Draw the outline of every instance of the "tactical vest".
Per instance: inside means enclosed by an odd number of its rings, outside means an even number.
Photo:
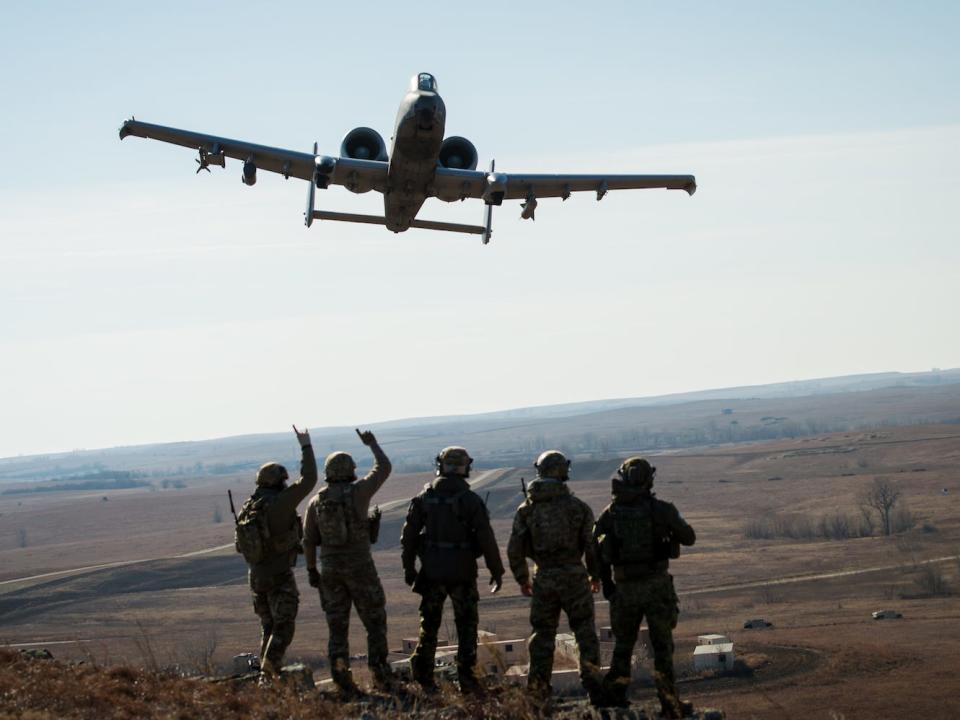
[[[299,516],[291,529],[278,534],[271,533],[268,520],[268,509],[278,497],[274,494],[265,494],[258,497],[256,493],[244,503],[237,518],[235,529],[235,545],[237,552],[241,553],[249,564],[256,565],[292,552],[300,548],[302,533]]]
[[[460,551],[469,551],[477,558],[481,553],[474,536],[476,531],[462,518],[460,500],[469,490],[464,490],[449,496],[440,495],[433,487],[427,489],[422,499],[426,519],[422,542],[423,550]]]
[[[316,505],[317,525],[320,537],[321,548],[329,549],[336,548],[346,548],[359,545],[366,546],[370,540],[369,520],[358,516],[353,501],[353,484],[344,484],[338,498],[332,497],[331,487],[325,488],[318,493],[318,501]]]

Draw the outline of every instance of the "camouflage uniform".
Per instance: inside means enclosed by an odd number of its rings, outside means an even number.
[[[604,681],[610,698],[616,705],[626,705],[631,673],[631,659],[641,623],[646,616],[654,658],[655,682],[664,717],[679,718],[683,715],[675,684],[672,630],[676,627],[679,611],[672,577],[667,571],[670,557],[679,557],[679,545],[693,545],[696,538],[694,530],[684,520],[673,504],[657,499],[650,490],[655,469],[646,464],[649,479],[639,485],[623,480],[613,480],[613,502],[604,509],[597,521],[594,531],[596,551],[600,559],[604,593],[610,601],[610,612],[615,645],[611,667]]]
[[[261,666],[267,673],[277,673],[281,667],[283,655],[293,639],[299,600],[299,594],[292,569],[295,565],[300,546],[299,518],[296,509],[300,502],[310,493],[317,481],[317,469],[312,447],[308,445],[302,447],[301,478],[288,488],[281,485],[259,487],[248,502],[267,497],[269,504],[266,509],[268,526],[273,540],[286,549],[269,553],[264,560],[249,567],[249,584],[252,591],[254,609],[260,620],[262,634],[260,658]],[[268,464],[261,469],[261,473],[268,468],[284,468],[275,464]]]
[[[581,681],[595,703],[599,697],[599,644],[595,628],[594,607],[591,583],[599,580],[599,571],[591,540],[594,517],[590,507],[571,493],[562,478],[539,478],[530,484],[527,498],[516,513],[507,551],[512,574],[521,586],[529,584],[527,556],[535,562],[530,619],[533,631],[528,644],[530,661],[528,688],[537,694],[549,696],[556,637],[561,610],[565,612],[578,645]]]
[[[406,580],[421,597],[419,642],[411,658],[411,669],[415,680],[427,687],[432,687],[438,633],[445,599],[450,596],[458,637],[457,666],[461,690],[472,690],[479,686],[476,674],[478,624],[477,557],[482,555],[497,587],[505,571],[485,505],[478,495],[469,489],[466,475],[441,475],[411,501],[402,532],[402,561]],[[415,562],[419,556],[421,565],[418,573]]]
[[[319,595],[329,628],[328,652],[332,677],[339,687],[353,688],[349,659],[350,655],[348,638],[351,606],[355,607],[367,633],[368,664],[378,684],[386,683],[391,674],[388,663],[386,599],[371,553],[369,507],[372,498],[391,473],[391,463],[375,441],[371,446],[375,461],[372,469],[363,479],[340,481],[328,477],[328,485],[310,500],[305,517],[304,544],[308,573],[316,569],[316,547],[320,549]],[[336,544],[324,539],[319,511],[325,502],[338,504],[347,510],[343,513],[347,534]]]

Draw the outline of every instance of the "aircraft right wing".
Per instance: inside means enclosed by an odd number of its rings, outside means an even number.
[[[487,198],[498,195],[498,199],[522,199],[552,197],[568,198],[573,192],[595,191],[599,200],[610,190],[659,188],[683,190],[692,195],[696,190],[696,181],[694,175],[547,174],[522,174],[474,171],[438,168],[435,177],[436,195],[442,199]]]
[[[243,178],[249,185],[255,182],[256,170],[260,169],[281,174],[286,178],[295,177],[309,181],[317,181],[319,188],[331,183],[341,185],[355,191],[374,189],[383,192],[386,186],[387,162],[332,157],[260,145],[252,143],[138,121],[131,119],[124,122],[119,131],[121,140],[130,135],[156,140],[199,150],[198,171],[214,164],[224,168],[226,156],[244,162]]]

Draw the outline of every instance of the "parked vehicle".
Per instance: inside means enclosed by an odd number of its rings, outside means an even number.
[[[872,613],[872,617],[874,620],[887,619],[899,619],[903,617],[901,613],[893,610],[886,610],[876,611]]]
[[[759,629],[771,627],[773,626],[773,624],[761,618],[756,619],[752,619],[745,622],[743,626],[744,629]]]

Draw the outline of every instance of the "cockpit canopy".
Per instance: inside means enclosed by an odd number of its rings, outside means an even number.
[[[411,91],[438,92],[435,77],[428,73],[420,73],[411,79]]]

